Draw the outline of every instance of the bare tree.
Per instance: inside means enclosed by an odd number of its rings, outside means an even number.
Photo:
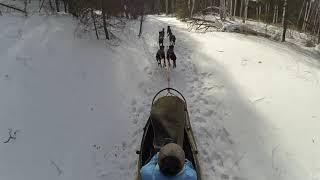
[[[307,2],[305,13],[304,19],[302,27],[302,30],[305,31],[306,29],[307,24],[309,17],[311,9],[311,6],[313,1],[309,1],[311,2]]]
[[[237,2],[239,0],[234,0],[234,9],[233,16],[236,16]]]
[[[300,19],[301,19],[304,7],[306,4],[306,0],[304,0],[302,5],[301,8],[297,22],[297,26],[299,26]]]
[[[61,12],[60,11],[59,5],[60,6],[59,0],[55,0],[56,8],[57,12]]]
[[[245,23],[246,20],[248,15],[248,8],[249,0],[245,0],[245,6],[243,19],[243,23]]]
[[[144,8],[142,4],[141,10],[139,11],[141,11],[140,16],[140,24],[139,33],[138,37],[140,38],[142,34],[143,21],[144,17]]]
[[[54,11],[54,8],[51,0],[49,0],[49,4],[52,12]]]
[[[104,30],[106,39],[108,40],[110,39],[109,34],[107,27],[106,16],[106,8],[104,2],[104,0],[101,0],[102,10],[103,25]]]
[[[93,11],[93,9],[90,10],[92,11],[90,11],[94,26],[97,39],[99,40],[99,36],[97,27],[95,15]]]
[[[282,42],[283,42],[285,41],[287,28],[287,0],[284,0],[283,7],[283,12],[282,23],[283,27]]]
[[[192,4],[190,12],[190,17],[192,18],[193,17],[193,13],[195,5],[195,0],[192,0]]]
[[[220,0],[220,9],[219,7],[220,11],[220,18],[222,21],[225,20],[226,14],[225,0]]]
[[[173,0],[171,0],[171,10],[173,14],[175,11],[175,1]]]
[[[25,17],[29,16],[28,15],[27,12],[27,4],[28,4],[27,0],[24,0],[24,5]]]
[[[168,0],[165,0],[165,2],[166,14],[170,13],[168,12],[169,8],[168,10],[169,6],[168,8],[169,4]]]
[[[230,8],[229,13],[230,11],[230,16],[233,16],[233,0],[229,0],[229,5],[231,6],[229,6]]]
[[[278,21],[278,4],[276,0],[276,4],[274,6],[273,19],[272,23],[273,22],[275,25]]]
[[[13,6],[5,4],[0,2],[0,6],[2,6],[15,10],[26,14],[27,12],[26,11]]]
[[[243,11],[243,4],[244,0],[239,0],[241,1],[240,8],[240,12],[239,17],[243,17],[243,13],[242,15]]]

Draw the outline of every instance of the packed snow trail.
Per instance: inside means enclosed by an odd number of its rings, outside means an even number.
[[[309,56],[291,48],[290,46],[255,37],[226,33],[214,33],[200,34],[187,31],[186,24],[173,18],[158,16],[147,16],[144,26],[143,38],[137,39],[139,22],[130,22],[127,29],[120,35],[121,42],[119,47],[111,46],[84,34],[74,32],[76,25],[70,16],[33,16],[27,19],[11,16],[3,16],[0,22],[0,91],[0,137],[4,142],[8,136],[8,128],[19,130],[16,140],[6,144],[0,143],[0,178],[9,180],[22,179],[61,179],[76,180],[95,179],[104,180],[115,179],[123,180],[134,179],[138,155],[134,153],[139,147],[143,129],[149,114],[152,98],[158,90],[167,87],[165,72],[157,66],[155,55],[158,49],[158,31],[170,25],[177,38],[175,49],[177,57],[177,68],[171,72],[171,86],[181,91],[187,99],[190,118],[197,141],[204,179],[261,180],[284,180],[319,179],[320,160],[320,125],[319,121],[320,89],[319,82],[320,72],[317,57]],[[169,43],[166,37],[165,44]]]

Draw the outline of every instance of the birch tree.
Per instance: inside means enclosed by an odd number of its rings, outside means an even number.
[[[248,16],[248,8],[249,0],[245,0],[245,6],[243,20],[243,22],[244,24]]]
[[[237,2],[237,0],[234,0],[234,7],[233,16],[236,16]]]
[[[192,19],[194,10],[195,4],[195,0],[192,0],[192,4],[190,12],[190,16]]]

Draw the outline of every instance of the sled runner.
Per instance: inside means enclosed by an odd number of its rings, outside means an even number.
[[[202,180],[201,175],[200,166],[198,158],[198,152],[197,147],[194,136],[191,126],[188,113],[186,100],[182,94],[178,90],[171,88],[166,88],[159,91],[154,97],[152,103],[151,112],[148,120],[145,126],[140,148],[137,152],[139,155],[137,176],[136,180],[141,180],[140,170],[160,149],[162,147],[168,143],[176,143],[182,147],[185,153],[185,157],[192,163],[195,170],[197,174],[197,180]],[[168,94],[162,95],[164,93]]]

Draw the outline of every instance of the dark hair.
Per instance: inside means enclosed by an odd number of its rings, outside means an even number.
[[[180,162],[178,158],[173,156],[168,156],[164,158],[163,158],[159,164],[160,170],[165,176],[173,176],[177,174],[182,170],[183,166]]]

